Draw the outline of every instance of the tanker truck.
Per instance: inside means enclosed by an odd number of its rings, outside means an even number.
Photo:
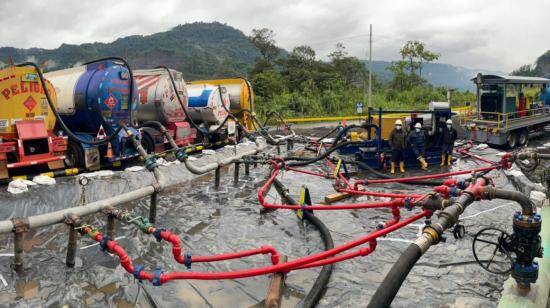
[[[54,87],[58,98],[58,112],[65,126],[77,138],[70,138],[67,151],[65,162],[69,167],[78,167],[83,166],[89,170],[97,170],[104,164],[115,166],[120,165],[121,161],[135,157],[139,155],[132,142],[134,136],[141,138],[140,132],[136,129],[131,127],[133,123],[133,113],[138,101],[137,87],[132,79],[128,65],[121,61],[104,59],[76,67],[48,73],[44,76],[50,80]],[[121,129],[121,125],[126,125],[128,129]],[[59,130],[63,129],[57,123]],[[103,143],[102,140],[110,140]]]
[[[54,130],[56,119],[49,107],[44,91],[35,68],[29,67],[17,67],[11,66],[0,71],[0,179],[7,179],[15,169],[33,166],[38,167],[46,166],[51,170],[63,168],[68,141],[66,136],[56,134]],[[50,82],[45,79],[54,106],[58,103],[54,88]]]
[[[187,112],[194,126],[200,124],[200,130],[203,140],[200,140],[204,143],[219,144],[225,141],[230,137],[236,137],[236,124],[229,116],[230,99],[228,94],[226,88],[210,84],[189,84],[187,88],[189,96],[187,108]]]
[[[147,152],[161,152],[168,150],[169,144],[162,132],[155,125],[148,125],[152,120],[161,123],[166,128],[178,147],[188,146],[193,143],[196,136],[196,129],[192,128],[186,120],[185,113],[181,106],[177,96],[178,95],[185,107],[188,103],[188,97],[187,88],[181,72],[170,70],[176,85],[176,93],[170,79],[168,72],[163,68],[137,70],[133,71],[134,78],[137,84],[139,96],[139,103],[135,115],[138,122],[141,126],[142,138],[142,143]]]
[[[210,84],[218,86],[218,85],[226,89],[229,95],[230,103],[230,109],[231,113],[238,115],[239,122],[249,130],[256,130],[251,115],[254,111],[254,96],[252,87],[249,81],[243,78],[233,78],[231,79],[201,80],[193,81],[190,83],[198,85],[203,84]]]

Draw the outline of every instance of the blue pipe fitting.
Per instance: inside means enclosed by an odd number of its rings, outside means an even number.
[[[176,159],[178,159],[178,161],[182,162],[186,159],[187,159],[188,156],[184,149],[179,149],[176,153]]]
[[[162,275],[161,268],[159,267],[157,267],[155,271],[153,273],[153,277],[152,284],[155,286],[161,286],[161,273]]]
[[[147,170],[150,171],[154,170],[158,166],[156,162],[156,157],[153,155],[149,155],[151,156],[146,157],[144,161],[144,164]]]
[[[161,242],[162,240],[161,236],[161,232],[166,231],[166,229],[155,229],[154,233],[153,231],[153,236],[156,238],[157,242]]]
[[[184,265],[189,269],[191,269],[192,261],[192,255],[189,253],[188,253],[184,255]]]
[[[457,187],[453,185],[453,186],[450,187],[450,196],[455,197],[457,196]]]
[[[133,274],[135,278],[136,279],[140,282],[142,282],[142,280],[140,276],[142,271],[143,271],[144,267],[144,265],[138,264],[139,265],[135,265]]]
[[[112,240],[111,239],[108,235],[103,235],[102,239],[99,242],[100,247],[102,251],[106,251],[108,247],[107,246],[108,241]]]
[[[410,211],[411,211],[413,207],[411,203],[411,198],[409,197],[405,197],[404,200],[404,208]]]
[[[516,254],[512,271],[512,276],[520,287],[528,288],[531,283],[535,283],[538,279],[539,265],[534,259],[537,257],[542,257],[541,239],[540,234],[542,221],[541,216],[537,214],[529,215],[524,215],[520,212],[515,212],[513,220],[513,228],[514,232],[511,236],[513,245],[513,249]]]

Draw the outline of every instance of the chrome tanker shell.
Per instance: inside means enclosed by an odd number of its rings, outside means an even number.
[[[134,84],[133,90],[134,104],[129,104],[130,80],[128,69],[117,62],[111,61],[100,62],[63,70],[51,72],[44,75],[53,84],[58,96],[58,110],[65,123],[72,131],[86,133],[98,133],[102,125],[107,134],[111,133],[111,129],[116,129],[120,123],[131,123],[131,108],[135,108],[138,102],[137,86]]]
[[[189,116],[191,117],[193,121],[203,123],[206,125],[220,125],[225,119],[227,117],[230,104],[229,96],[225,89],[217,86],[200,84],[198,85],[192,84],[187,86],[189,96],[188,107]],[[221,96],[219,90],[222,89]]]
[[[139,102],[135,116],[138,122],[142,123],[148,121],[158,121],[165,125],[172,123],[185,121],[186,118],[172,85],[168,72],[164,69],[149,69],[147,70],[137,70],[133,71],[134,78],[137,84],[139,96]],[[187,88],[181,72],[170,70],[176,84],[176,88],[184,106],[187,106],[188,100]]]

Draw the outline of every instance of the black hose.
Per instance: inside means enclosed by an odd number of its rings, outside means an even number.
[[[49,106],[56,118],[59,124],[67,135],[78,142],[83,144],[94,145],[96,146],[105,144],[111,141],[115,137],[116,137],[123,128],[121,124],[111,135],[107,136],[103,139],[98,141],[88,141],[80,138],[71,130],[68,127],[64,122],[54,106],[42,73],[39,67],[35,63],[29,62],[25,62],[27,63],[18,64],[17,67],[29,66],[34,67],[39,77],[42,86]],[[133,121],[133,77],[132,72],[129,65],[123,58],[117,57],[110,57],[94,60],[85,64],[87,64],[99,62],[109,60],[117,60],[123,62],[127,68],[129,72],[130,84],[130,92],[129,96],[131,115],[131,121]]]
[[[422,255],[422,252],[419,246],[412,242],[408,247],[394,264],[389,272],[384,279],[371,299],[367,307],[374,308],[389,307],[407,276],[408,274]]]
[[[507,190],[501,189],[497,189],[493,187],[487,187],[483,189],[492,197],[490,198],[509,200],[517,202],[522,208],[522,215],[530,216],[534,214],[534,205],[528,197],[521,193],[517,191]]]
[[[328,264],[323,266],[311,289],[305,297],[300,303],[304,307],[308,308],[311,307],[315,307],[323,295],[332,273],[334,266],[333,264]],[[310,222],[314,226],[315,226],[320,233],[326,250],[334,249],[334,243],[329,230],[321,220],[308,211],[303,211],[303,218]],[[276,178],[273,183],[279,192],[286,191],[285,186]],[[281,193],[281,196],[286,199],[289,204],[299,204],[287,193]]]

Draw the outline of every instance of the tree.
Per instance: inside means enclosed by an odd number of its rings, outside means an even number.
[[[511,72],[511,75],[516,76],[537,76],[538,74],[536,69],[533,65],[529,64],[526,64],[519,67],[519,68]]]
[[[261,59],[256,59],[256,65],[253,71],[257,73],[265,70],[272,69],[275,61],[280,53],[280,49],[276,46],[276,42],[274,39],[274,35],[273,31],[267,28],[260,29],[253,29],[252,34],[249,38],[250,42],[256,47],[257,47],[261,55]]]
[[[419,41],[409,41],[401,48],[400,52],[402,59],[407,61],[407,68],[412,76],[418,68],[420,78],[422,75],[422,68],[424,63],[428,63],[436,60],[439,58],[439,54],[430,51],[426,49],[425,44]]]

